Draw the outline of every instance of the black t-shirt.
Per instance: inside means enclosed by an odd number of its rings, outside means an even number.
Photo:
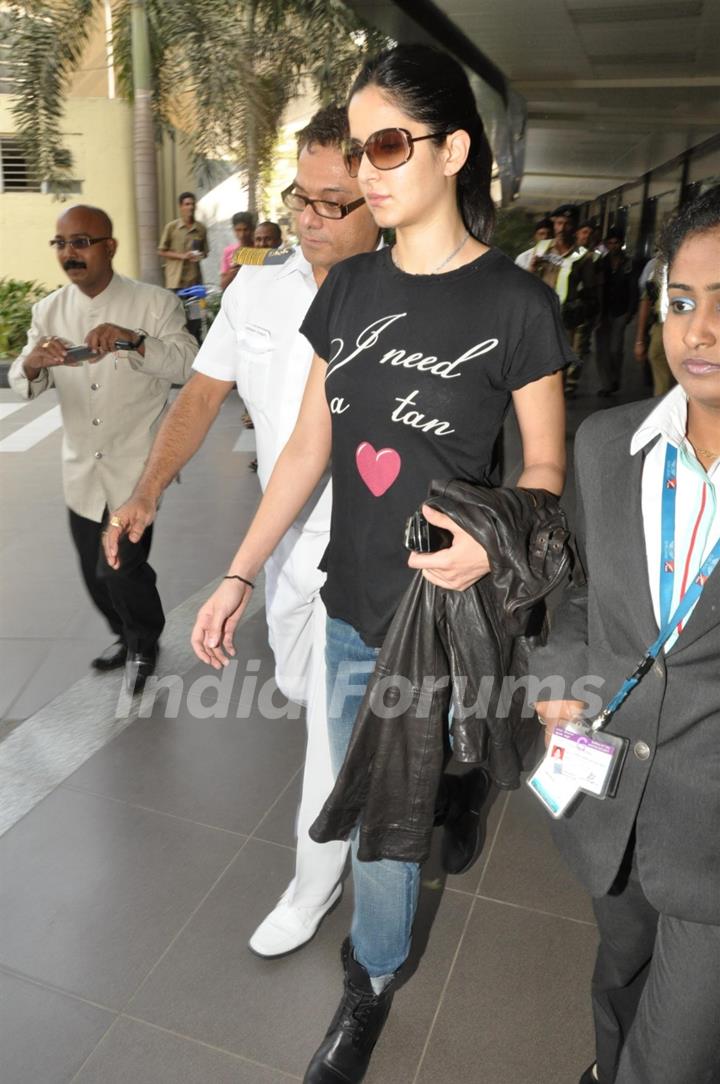
[[[403,542],[405,520],[425,499],[431,480],[459,479],[487,485],[494,446],[509,405],[512,391],[560,369],[573,360],[560,317],[556,294],[494,248],[460,269],[438,275],[409,275],[395,268],[388,248],[349,259],[331,269],[300,327],[318,355],[327,361],[326,393],[332,416],[332,466],[333,500],[330,540],[323,564],[328,576],[322,594],[329,615],[351,623],[369,646],[380,646],[411,575]]]

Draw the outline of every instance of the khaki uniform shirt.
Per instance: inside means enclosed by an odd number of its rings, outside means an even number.
[[[160,240],[159,249],[177,252],[185,252],[193,250],[193,240],[202,243],[201,253],[204,259],[208,254],[206,226],[195,220],[191,226],[186,226],[180,218],[167,224]],[[199,262],[168,259],[164,264],[165,285],[169,289],[180,289],[203,282]]]
[[[34,398],[51,387],[57,388],[63,420],[63,480],[65,500],[72,512],[99,523],[106,506],[113,510],[128,499],[141,473],[166,406],[172,383],[184,383],[189,376],[198,345],[185,328],[185,315],[179,299],[162,287],[138,282],[115,273],[107,289],[92,299],[73,284],[66,285],[35,304],[26,346],[9,370],[10,387],[24,398]],[[130,350],[105,355],[96,362],[42,369],[34,382],[27,379],[22,363],[38,342],[55,335],[74,345],[82,344],[88,332],[105,322],[147,332],[144,356]]]

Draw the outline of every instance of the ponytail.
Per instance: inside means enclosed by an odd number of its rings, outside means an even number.
[[[459,209],[466,228],[474,238],[486,244],[491,242],[495,221],[495,209],[490,194],[492,167],[492,153],[481,122],[474,129],[467,128],[472,140],[467,159],[457,177],[457,196]]]

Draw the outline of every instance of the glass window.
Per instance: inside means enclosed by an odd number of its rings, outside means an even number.
[[[623,190],[623,205],[621,209],[625,221],[624,226],[626,237],[626,253],[633,258],[639,245],[641,226],[644,191],[644,181],[636,184],[625,186]]]
[[[5,193],[21,191],[40,192],[40,185],[37,179],[32,174],[28,166],[20,142],[14,138],[1,137],[0,142],[0,191]]]
[[[689,173],[688,180],[690,184],[698,183],[700,186],[698,194],[706,190],[716,184],[720,183],[720,141],[716,145],[705,150],[692,152],[689,167]]]
[[[678,162],[668,167],[662,167],[652,173],[650,177],[649,195],[656,203],[656,217],[655,224],[657,232],[661,231],[666,221],[679,207],[680,202],[683,168],[683,162]]]

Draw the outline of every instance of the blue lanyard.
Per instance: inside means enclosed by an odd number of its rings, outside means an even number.
[[[666,624],[670,616],[675,576],[675,536],[677,481],[677,448],[667,443],[663,481],[661,527],[660,597],[660,625]]]
[[[668,444],[666,456],[662,508],[661,618],[663,622],[657,638],[648,648],[637,667],[590,725],[593,730],[601,729],[622,704],[633,689],[651,668],[675,628],[682,623],[700,598],[706,582],[720,560],[720,538],[716,543],[680,601],[674,613],[668,617],[672,598],[674,575],[674,537],[675,503],[677,480],[677,449]],[[666,563],[673,565],[666,570]]]

